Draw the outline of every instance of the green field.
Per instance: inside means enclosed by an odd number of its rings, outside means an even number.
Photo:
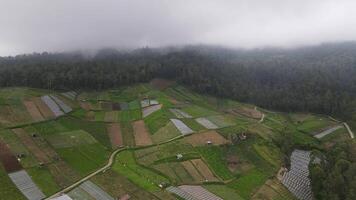
[[[8,145],[13,154],[26,154],[19,162],[30,175],[40,189],[49,196],[102,167],[107,163],[110,155],[113,151],[107,128],[113,122],[120,124],[122,139],[126,149],[118,153],[111,168],[99,173],[90,179],[114,198],[129,194],[132,199],[159,199],[166,200],[180,199],[159,188],[160,183],[175,186],[186,184],[200,185],[223,199],[240,200],[264,197],[263,193],[268,191],[276,197],[271,199],[293,199],[290,193],[274,177],[283,164],[285,153],[281,147],[284,137],[289,139],[294,148],[319,149],[343,141],[349,140],[349,135],[343,127],[319,140],[311,135],[337,123],[325,116],[312,114],[288,113],[275,113],[259,108],[266,115],[263,122],[231,113],[231,109],[245,107],[253,108],[254,106],[227,99],[196,93],[184,87],[175,84],[163,90],[154,89],[150,84],[138,84],[111,89],[81,92],[75,101],[60,97],[75,109],[72,112],[61,117],[33,123],[22,101],[31,98],[49,94],[59,95],[59,92],[26,88],[8,88],[0,89],[0,140]],[[177,117],[168,109],[177,108],[189,114],[193,117],[180,119],[197,134],[207,130],[194,119],[203,116],[218,126],[217,132],[232,143],[219,146],[206,145],[195,147],[188,143],[186,137],[182,135],[170,120]],[[37,136],[32,138],[35,145],[44,152],[49,151],[50,162],[40,166],[34,154],[36,152],[25,146],[17,135],[8,127],[19,126],[31,135],[35,132]],[[25,199],[11,182],[0,163],[0,199]],[[203,176],[201,171],[194,175],[194,169],[188,172],[187,161],[200,158],[219,179],[215,182],[206,182],[198,176]],[[153,145],[136,147],[132,122],[143,119]],[[141,100],[147,98],[156,100],[163,105],[161,109],[142,119]],[[78,107],[79,103],[90,102],[94,108],[90,112]],[[126,109],[112,109],[111,103],[119,104]],[[247,135],[246,140],[235,139],[243,133]],[[177,160],[178,153],[184,156]]]
[[[104,165],[106,163],[109,156],[109,152],[107,152],[103,146],[99,144],[88,144],[86,145],[82,145],[74,147],[57,149],[57,151],[63,160],[67,162],[70,166],[80,174],[85,175]]]
[[[52,175],[47,168],[48,167],[32,167],[34,168],[27,169],[28,174],[30,175],[32,179],[36,184],[42,191],[45,195],[50,195],[58,191],[60,188],[55,181]]]
[[[113,166],[113,170],[118,173],[126,177],[135,184],[136,184],[146,190],[151,191],[158,191],[159,189],[158,184],[162,183],[163,182],[168,182],[167,178],[155,173],[152,171],[137,164],[134,157],[133,153],[130,151],[126,151],[119,153],[117,157]]]
[[[208,147],[196,147],[197,150],[207,162],[209,166],[218,176],[224,180],[227,180],[233,178],[234,176],[229,170],[227,167],[226,160],[226,152],[227,150],[222,147],[214,146],[210,146]]]

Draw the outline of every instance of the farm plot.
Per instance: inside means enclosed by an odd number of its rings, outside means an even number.
[[[47,95],[46,96],[42,96],[41,99],[51,110],[54,114],[56,117],[64,115],[64,114],[58,105]]]
[[[109,156],[109,152],[103,146],[98,143],[93,143],[95,144],[89,144],[72,147],[67,148],[63,148],[57,149],[58,154],[59,154],[64,161],[72,168],[81,175],[86,175],[91,172],[103,165],[107,160]]]
[[[289,192],[287,188],[282,185],[280,181],[275,178],[273,179],[268,179],[265,184],[261,187],[259,189],[253,196],[252,199],[255,200],[274,199],[293,200],[297,199],[293,196],[293,194]]]
[[[34,121],[43,121],[44,119],[44,118],[37,107],[35,103],[31,101],[24,101],[23,103],[25,106],[28,112],[31,116]]]
[[[80,187],[78,187],[72,190],[68,193],[67,194],[71,199],[76,200],[95,200],[90,194],[85,191]]]
[[[124,152],[120,152],[116,158],[115,162],[113,166],[113,170],[118,173],[126,177],[135,184],[146,190],[153,192],[154,191],[159,191],[158,183],[159,184],[163,182],[168,182],[168,180],[164,177],[152,171],[137,164],[133,154],[131,151],[122,151]]]
[[[2,165],[0,163],[0,197],[5,200],[24,200],[26,199],[22,194],[12,182],[8,175],[5,171]]]
[[[212,115],[217,115],[218,113],[214,111],[210,110],[206,108],[195,105],[190,105],[192,106],[183,107],[181,110],[186,113],[194,117],[202,117]]]
[[[118,197],[123,198],[128,195],[132,198],[129,199],[157,199],[152,194],[140,188],[136,185],[123,176],[117,173],[112,170],[107,170],[107,171],[99,174],[93,177],[91,180],[92,181],[99,186],[104,190],[110,195],[114,197]],[[121,199],[124,200],[126,199]]]
[[[37,200],[45,198],[45,196],[42,191],[38,188],[31,178],[27,173],[25,170],[21,170],[21,171],[10,173],[9,176],[12,181],[23,194],[30,200]]]
[[[149,134],[146,128],[145,124],[143,120],[139,120],[132,123],[134,133],[135,143],[138,146],[142,146],[149,145],[153,144]]]
[[[205,179],[207,181],[219,181],[212,172],[209,168],[205,163],[205,162],[200,159],[195,159],[191,160],[192,163],[195,167]]]
[[[60,189],[60,188],[55,181],[53,176],[48,169],[48,167],[46,166],[43,166],[39,167],[35,167],[26,169],[26,170],[34,182],[40,189],[45,195],[50,195],[54,193]]]
[[[291,193],[293,193],[298,199],[311,200],[313,199],[309,175],[309,171],[310,153],[309,151],[295,150],[292,152],[291,159],[291,167],[289,171],[285,173],[284,174],[282,180],[283,185],[285,185]]]
[[[169,122],[167,125],[161,128],[155,133],[151,136],[152,140],[155,144],[166,141],[173,138],[181,135],[181,133],[180,133],[172,122]]]
[[[18,137],[21,141],[27,148],[36,158],[40,163],[49,163],[50,161],[50,159],[48,157],[36,144],[25,130],[21,128],[16,128],[18,129],[12,129],[12,130]]]
[[[232,119],[227,118],[226,116],[220,115],[214,115],[210,116],[205,117],[214,124],[218,126],[220,128],[228,127],[229,126],[233,126],[235,124]]]
[[[191,175],[194,180],[194,181],[198,182],[202,182],[206,180],[205,179],[199,172],[192,163],[191,161],[185,161],[181,163],[187,172]]]
[[[181,121],[177,119],[172,119],[170,120],[180,132],[183,135],[188,135],[193,133],[194,131],[191,129]]]
[[[85,131],[81,130],[74,130],[76,131],[71,131],[63,132],[48,136],[47,139],[51,144],[53,147],[57,148],[61,148],[72,147],[84,144],[93,144],[98,142],[90,135],[90,134]]]
[[[108,111],[110,112],[106,112],[104,117],[104,121],[107,122],[118,122],[119,114],[119,112],[117,111]]]
[[[208,129],[218,129],[219,127],[215,124],[206,118],[203,117],[195,119],[196,121],[197,122],[201,125]]]
[[[107,129],[111,143],[113,148],[117,148],[123,145],[123,140],[122,138],[120,124],[117,123],[113,123],[108,125]]]
[[[192,116],[185,112],[179,109],[171,108],[173,109],[169,109],[171,113],[172,112],[177,118],[181,119],[182,118],[192,118]]]
[[[162,107],[162,105],[160,104],[156,105],[155,105],[143,108],[142,113],[144,118],[161,109]]]
[[[50,96],[57,104],[62,109],[64,113],[68,113],[72,111],[72,108],[69,106],[56,96],[54,95],[50,95]]]
[[[55,117],[55,115],[47,105],[47,104],[44,103],[41,99],[42,98],[37,97],[33,99],[33,101],[36,105],[40,111],[44,118],[49,119]]]
[[[82,189],[95,199],[98,200],[114,200],[114,198],[112,197],[95,184],[90,181],[86,181],[79,186]]]
[[[101,110],[108,111],[112,111],[113,109],[113,104],[110,102],[104,101],[100,101],[99,103]]]
[[[242,108],[237,108],[229,110],[230,113],[235,114],[239,114],[244,116],[247,117],[255,119],[261,119],[262,115],[263,115],[262,112],[261,112],[256,109],[254,109],[246,107],[240,107]]]
[[[219,197],[205,189],[201,186],[185,185],[181,185],[183,186],[174,187],[172,186],[167,188],[167,191],[171,192],[175,194],[184,199],[195,200],[223,200],[223,199]]]
[[[218,185],[211,184],[207,185],[204,185],[203,187],[212,193],[213,193],[218,196],[225,200],[244,200],[234,189],[230,188],[225,185]]]
[[[315,135],[314,136],[314,137],[319,139],[323,138],[323,137],[328,135],[339,129],[343,128],[343,127],[342,125],[339,125],[332,127],[319,133]]]
[[[121,102],[119,105],[121,110],[128,110],[129,108],[129,103],[125,102]],[[139,109],[139,107],[136,108]]]
[[[314,133],[319,132],[322,130],[332,126],[335,126],[337,123],[325,117],[310,115],[307,118],[297,124],[297,129],[305,133],[313,134]]]
[[[7,145],[0,140],[0,160],[4,167],[6,172],[9,173],[21,170],[22,168],[22,167],[16,158],[12,153],[10,149],[9,149]]]
[[[91,103],[89,102],[81,102],[79,103],[81,108],[87,111],[92,110],[93,110],[93,107]]]
[[[183,183],[187,184],[188,183],[192,183],[193,181],[192,177],[191,177],[181,164],[181,163],[174,162],[170,162],[168,163],[164,163],[158,164],[151,166],[154,169],[165,175],[167,177],[174,183],[178,184],[179,183]]]
[[[62,95],[72,100],[76,100],[75,99],[77,95],[77,93],[73,91],[71,91],[67,92],[61,93]]]
[[[37,166],[38,164],[37,160],[35,158],[28,150],[19,139],[12,131],[8,130],[3,130],[1,131],[0,132],[0,138],[3,142],[7,144],[7,147],[9,147],[11,151],[15,155],[21,157],[20,159],[19,157],[19,161],[24,168],[27,168]]]
[[[201,146],[209,144],[216,145],[228,144],[231,143],[230,141],[226,139],[215,131],[206,131],[208,132],[198,133],[194,134],[184,138],[185,141],[193,146]]]
[[[72,169],[67,163],[61,160],[48,165],[48,168],[51,174],[52,174],[55,181],[59,186],[63,188],[68,186],[76,181],[80,178],[79,174]]]

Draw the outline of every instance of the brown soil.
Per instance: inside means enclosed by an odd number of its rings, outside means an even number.
[[[152,139],[151,141],[150,135],[146,128],[143,120],[139,120],[132,123],[133,128],[134,132],[134,136],[136,145],[139,146],[151,145],[152,143]]]
[[[228,155],[227,158],[227,163],[228,169],[232,172],[236,172],[236,171],[238,168],[239,164],[239,160],[238,156],[234,155]]]
[[[28,112],[31,116],[34,121],[40,121],[44,120],[43,116],[42,115],[38,109],[35,103],[31,101],[24,101],[23,103],[25,106]]]
[[[119,111],[117,110],[121,110],[120,103],[112,103],[112,110]]]
[[[111,123],[113,124],[109,124],[107,128],[110,140],[113,148],[117,148],[123,145],[123,141],[121,131],[120,124],[118,123]]]
[[[9,148],[6,144],[1,141],[0,142],[0,160],[2,163],[4,167],[6,172],[9,173],[21,170],[22,168],[22,167],[15,156],[14,156]]]
[[[101,103],[100,101],[100,105],[101,109],[107,111],[111,111],[112,109],[112,103],[110,102],[106,102],[102,101]]]
[[[191,161],[196,168],[205,179],[209,181],[216,181],[218,180],[211,171],[205,163],[200,159],[195,159],[191,160]]]
[[[46,154],[40,149],[32,139],[31,136],[22,129],[20,128],[16,128],[18,129],[12,129],[13,132],[18,136],[21,141],[27,148],[36,158],[39,162],[44,163],[49,163],[50,161],[50,160]]]
[[[225,139],[225,138],[216,132],[217,131],[212,130],[207,132],[194,134],[185,138],[185,141],[193,146],[200,146],[207,145],[207,141],[211,141],[212,143],[212,145],[219,145],[226,144],[230,143],[230,141]]]
[[[153,79],[150,83],[150,85],[156,89],[163,90],[169,87],[174,84],[175,84],[175,81],[167,80],[168,79],[163,79],[155,78],[157,79]]]
[[[202,175],[201,175],[190,161],[185,161],[181,163],[183,166],[193,178],[196,181],[201,182],[205,180],[203,176],[202,178]]]
[[[50,118],[54,118],[55,116],[53,112],[48,107],[39,97],[35,98],[34,97],[33,101],[36,105],[40,111],[43,117],[47,119]]]
[[[90,102],[80,102],[80,107],[83,108],[83,109],[88,111],[93,109],[93,108]]]

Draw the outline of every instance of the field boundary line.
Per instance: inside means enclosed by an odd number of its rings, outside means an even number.
[[[44,199],[45,200],[49,200],[59,196],[73,189],[94,176],[110,168],[112,165],[114,161],[114,159],[118,153],[124,150],[126,150],[126,147],[125,147],[117,149],[113,152],[112,153],[109,158],[108,163],[103,167],[88,175],[81,179],[69,186],[50,196]]]

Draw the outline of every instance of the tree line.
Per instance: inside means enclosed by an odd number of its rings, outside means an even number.
[[[293,49],[282,49],[238,50],[207,46],[192,46],[183,48],[159,49],[151,49],[147,48],[124,52],[111,49],[100,50],[95,56],[89,57],[79,53],[43,53],[0,58],[0,86],[26,86],[50,89],[94,89],[98,90],[148,81],[156,77],[173,79],[199,92],[235,99],[239,101],[252,103],[266,108],[287,111],[309,111],[318,113],[331,114],[350,119],[355,104],[356,84],[356,43],[341,43]]]

